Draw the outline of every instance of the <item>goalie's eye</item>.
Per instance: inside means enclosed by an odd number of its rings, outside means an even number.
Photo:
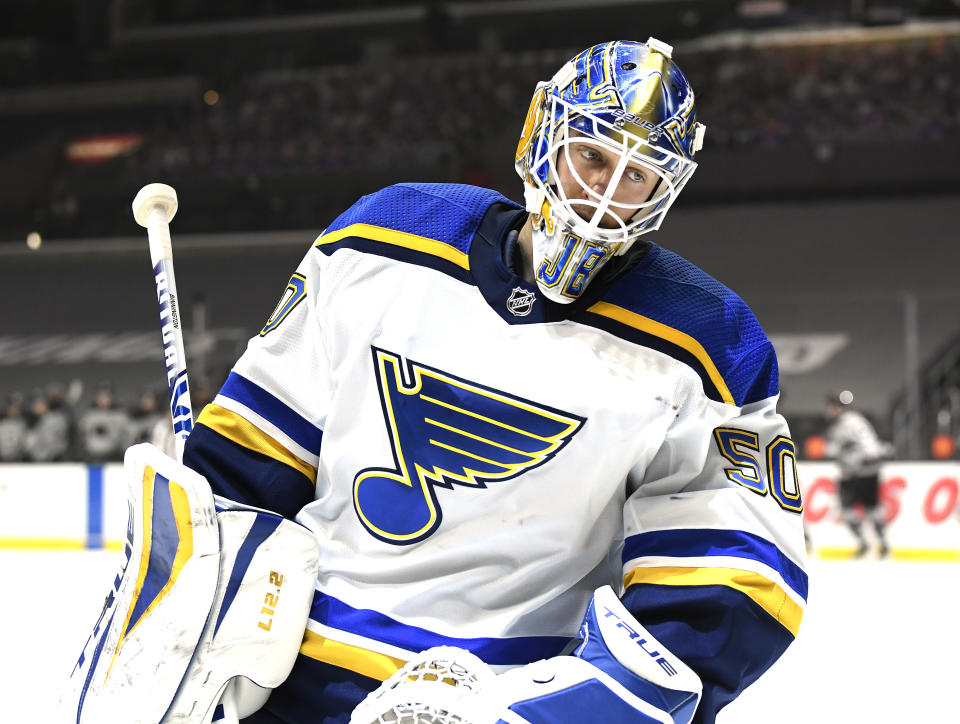
[[[596,150],[585,144],[577,144],[575,147],[576,153],[585,161],[593,163],[599,162],[603,160],[602,155]]]

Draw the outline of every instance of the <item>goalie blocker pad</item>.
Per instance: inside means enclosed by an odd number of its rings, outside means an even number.
[[[603,722],[607,724],[637,724],[641,723],[689,724],[696,710],[702,691],[702,683],[696,673],[666,649],[627,611],[608,585],[596,590],[588,606],[578,634],[580,642],[571,656],[559,656],[507,672],[499,677],[506,696],[510,702],[499,718],[508,724],[579,722]]]
[[[510,671],[500,677],[510,703],[500,719],[509,724],[579,722],[603,722],[607,724],[689,724],[696,710],[702,691],[702,683],[697,674],[660,644],[625,608],[608,585],[596,590],[588,606],[578,634],[580,643],[570,656],[559,656]]]
[[[61,700],[59,720],[90,724],[181,722],[210,723],[218,701],[232,679],[241,676],[261,687],[274,688],[288,676],[299,649],[315,586],[318,555],[315,539],[305,528],[268,512],[224,511],[217,515],[209,486],[203,477],[146,443],[129,448],[125,456],[129,514],[123,564],[107,595],[103,609],[73,671]],[[251,708],[240,702],[240,716],[246,716],[264,703],[266,696],[256,696]]]
[[[698,675],[660,645],[626,610],[608,585],[596,590],[580,627],[578,644],[572,655],[543,660],[494,676],[490,668],[468,652],[443,646],[422,652],[370,694],[354,711],[349,724],[382,724],[401,721],[429,721],[438,724],[579,724],[595,722],[605,724],[690,724],[703,690]]]

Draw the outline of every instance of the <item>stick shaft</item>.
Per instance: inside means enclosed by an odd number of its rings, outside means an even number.
[[[168,389],[168,396],[174,431],[177,459],[182,460],[184,446],[193,426],[192,408],[189,390],[181,319],[174,271],[170,233],[165,211],[157,206],[150,213],[147,226],[157,294]]]
[[[169,403],[174,431],[177,461],[182,461],[185,442],[193,427],[193,419],[184,349],[184,341],[173,262],[172,247],[167,210],[161,205],[152,207],[147,217],[146,224],[156,286],[168,387]],[[222,697],[224,724],[239,724],[236,686],[230,681]]]

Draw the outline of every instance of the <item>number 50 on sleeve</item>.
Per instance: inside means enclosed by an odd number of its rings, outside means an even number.
[[[794,443],[788,436],[778,436],[766,446],[765,454],[761,456],[758,433],[736,428],[715,428],[714,435],[720,454],[735,466],[723,469],[728,479],[762,496],[766,496],[769,491],[780,507],[789,512],[802,513],[803,506],[796,469],[796,452]],[[766,463],[766,476],[761,468]]]

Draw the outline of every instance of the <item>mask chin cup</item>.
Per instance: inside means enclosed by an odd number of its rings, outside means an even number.
[[[541,217],[539,223],[534,223],[532,237],[532,257],[535,281],[542,294],[550,300],[560,304],[569,304],[580,298],[584,291],[619,248],[577,234],[566,224],[553,219],[548,220]]]

